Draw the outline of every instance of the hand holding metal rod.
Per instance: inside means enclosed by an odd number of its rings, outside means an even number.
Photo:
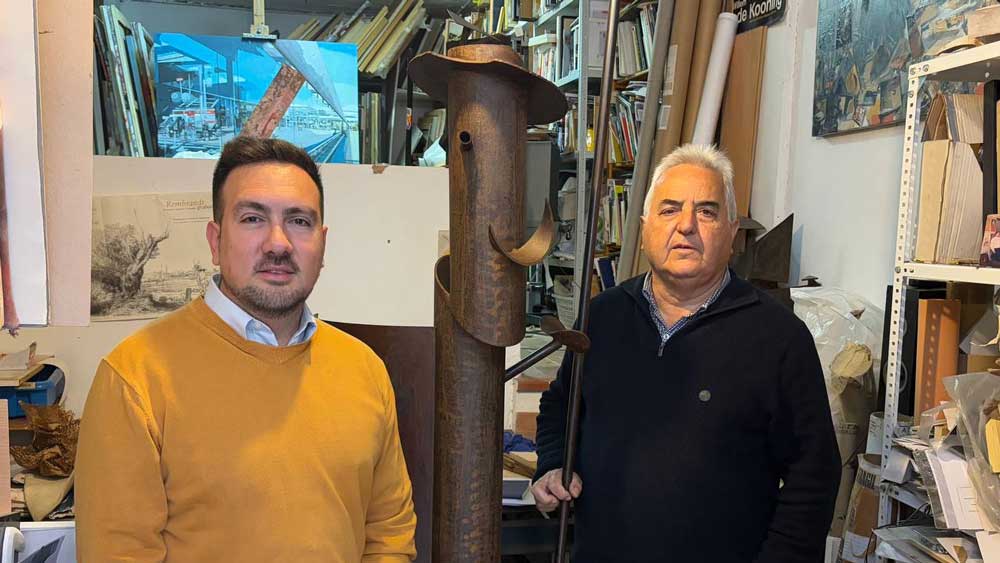
[[[597,132],[587,222],[583,267],[593,263],[600,201],[605,182],[604,175],[606,165],[609,128],[609,107],[615,60],[617,27],[619,19],[619,0],[610,0],[608,26],[602,75],[600,104],[597,114]],[[574,353],[570,388],[562,478],[564,488],[569,490],[574,470],[582,390],[582,376],[585,353]],[[588,325],[591,294],[590,275],[584,275],[579,290],[578,315],[578,330],[586,334]],[[569,520],[570,501],[560,501],[560,529],[557,556],[557,563],[565,563]]]

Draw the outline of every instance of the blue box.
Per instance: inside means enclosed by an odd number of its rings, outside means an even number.
[[[29,404],[42,406],[56,404],[62,396],[65,386],[65,376],[61,369],[52,365],[46,365],[41,371],[19,387],[0,387],[0,399],[6,400],[8,404],[8,418],[24,417],[25,413],[18,403],[22,401]]]

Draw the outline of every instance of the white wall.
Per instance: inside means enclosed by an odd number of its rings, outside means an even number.
[[[891,283],[902,148],[902,126],[826,138],[813,138],[811,132],[818,0],[789,1],[785,20],[768,31],[760,118],[750,215],[769,228],[794,212],[796,229],[793,241],[792,281],[807,275],[816,275],[824,285],[839,287],[865,297],[880,308],[884,306],[885,286]]]
[[[253,19],[251,10],[247,9],[159,3],[130,0],[116,0],[114,2],[129,20],[141,22],[151,33],[172,32],[200,35],[214,35],[235,36],[248,32]],[[285,38],[299,25],[313,17],[322,17],[299,13],[288,13],[266,10],[266,22],[272,31],[279,30]]]
[[[322,319],[363,324],[407,326],[433,326],[433,266],[438,256],[438,233],[448,228],[448,170],[441,168],[391,166],[378,173],[366,165],[323,164],[325,222],[329,228],[323,270],[307,304]],[[55,327],[23,329],[17,340],[0,333],[0,353],[20,349],[37,340],[39,353],[55,354],[67,373],[66,406],[80,415],[98,363],[117,343],[149,321],[95,322],[88,327]],[[110,157],[94,157],[95,195],[174,192],[209,191],[214,160]],[[89,224],[86,232],[78,233],[82,237],[90,237]]]

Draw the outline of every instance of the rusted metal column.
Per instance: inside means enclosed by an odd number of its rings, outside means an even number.
[[[446,56],[426,52],[410,62],[409,71],[414,83],[435,99],[447,102],[450,202],[450,254],[439,261],[435,270],[436,395],[433,560],[438,563],[499,561],[502,470],[502,412],[504,369],[504,348],[520,342],[524,336],[526,265],[539,262],[554,244],[555,232],[549,211],[539,230],[521,246],[524,227],[525,134],[529,123],[547,123],[561,118],[567,111],[566,99],[553,84],[524,70],[519,56],[511,48],[507,38],[493,36],[450,48]]]

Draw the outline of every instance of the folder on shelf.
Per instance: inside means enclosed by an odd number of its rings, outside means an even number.
[[[982,191],[983,181],[982,170],[970,144],[945,140],[932,140],[923,143],[917,232],[914,259],[920,262],[951,263],[969,262],[978,264],[982,235]]]

